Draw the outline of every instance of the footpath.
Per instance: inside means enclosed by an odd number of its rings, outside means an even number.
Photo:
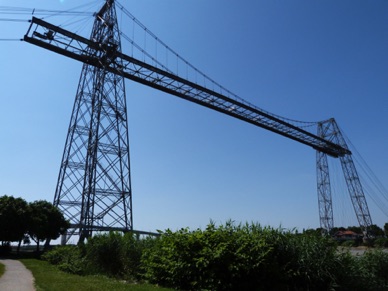
[[[0,291],[35,291],[34,283],[34,279],[31,272],[19,261],[10,259],[0,259],[0,263],[5,264],[5,273],[0,278]]]

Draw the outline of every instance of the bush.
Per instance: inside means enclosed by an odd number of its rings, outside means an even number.
[[[376,247],[383,248],[387,248],[388,246],[388,238],[379,238],[374,241],[374,246]]]
[[[110,276],[118,276],[122,274],[124,269],[122,260],[123,256],[123,236],[116,232],[111,232],[108,234],[97,235],[89,239],[85,245],[85,257],[88,268],[94,273],[99,273],[106,274]]]
[[[143,248],[148,243],[143,240],[136,240],[131,232],[124,235],[117,232],[109,232],[111,233],[97,235],[89,239],[85,246],[85,259],[89,272],[104,274],[110,276],[131,279],[139,279],[141,275],[140,261]]]
[[[123,271],[124,276],[126,279],[137,280],[141,280],[143,277],[143,269],[141,263],[141,257],[144,249],[148,248],[152,248],[156,240],[150,237],[143,239],[138,240],[130,233],[126,233],[123,238],[123,255],[122,253]]]
[[[369,291],[388,290],[388,254],[380,250],[369,250],[360,256],[354,256],[349,251],[338,255],[340,262],[340,266],[336,271],[336,281],[335,290],[342,291],[346,291],[350,290],[355,291]]]
[[[287,255],[288,259],[286,271],[288,275],[287,286],[293,286],[293,290],[330,290],[334,285],[336,279],[335,276],[335,272],[339,267],[339,262],[337,259],[336,249],[336,244],[332,242],[329,238],[317,236],[295,235],[289,237],[289,239],[287,243],[289,248],[292,249],[292,256]]]
[[[360,258],[362,267],[365,271],[369,273],[370,275],[369,283],[373,290],[387,290],[388,284],[388,253],[384,252],[380,250],[369,250]]]
[[[47,252],[40,257],[45,260],[54,265],[57,265],[60,270],[70,273],[75,274],[81,275],[86,273],[85,262],[82,252],[77,246],[58,246]]]
[[[0,255],[6,255],[10,254],[12,249],[10,243],[8,242],[3,242],[0,246]]]
[[[353,240],[346,240],[342,242],[341,245],[343,247],[354,247],[356,246],[356,242]]]
[[[207,226],[206,230],[189,231],[188,229],[182,229],[176,232],[168,231],[158,239],[154,248],[144,250],[142,261],[144,265],[146,278],[152,282],[166,286],[183,290],[199,290],[203,289],[216,290],[325,290],[330,288],[335,280],[334,271],[338,267],[338,263],[335,259],[335,247],[326,239],[319,236],[299,235],[278,229],[264,228],[256,224],[236,225],[229,222],[224,225],[217,227],[212,223]]]
[[[58,247],[43,255],[43,258],[56,265],[62,270],[76,274],[97,273],[124,279],[138,280],[143,278],[160,285],[182,290],[333,290],[343,291],[352,290],[356,291],[367,290],[388,290],[388,254],[380,250],[367,251],[363,256],[354,256],[349,252],[337,251],[337,244],[329,238],[311,233],[298,234],[297,232],[263,227],[257,224],[234,225],[231,221],[219,226],[211,222],[205,230],[198,229],[194,231],[185,228],[175,232],[168,230],[159,237],[137,240],[129,233],[124,235],[114,232],[95,236],[81,247],[70,246]]]
[[[141,257],[144,248],[153,246],[154,240],[150,239],[136,240],[131,233],[122,234],[115,232],[97,235],[89,239],[86,244],[78,246],[62,246],[56,247],[44,254],[41,258],[56,266],[61,270],[69,273],[78,274],[101,274],[119,278],[134,280],[138,280],[142,278]]]

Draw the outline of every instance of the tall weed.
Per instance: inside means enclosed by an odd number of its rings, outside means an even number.
[[[58,246],[47,252],[40,257],[45,260],[54,265],[57,265],[60,270],[73,274],[82,275],[86,273],[86,266],[84,257],[82,251],[79,247],[70,245],[68,246]]]
[[[185,229],[174,232],[167,230],[165,234],[160,237],[155,248],[144,250],[142,260],[145,270],[145,277],[152,282],[167,286],[184,290],[199,290],[203,289],[214,290],[287,290],[291,289],[296,290],[319,289],[330,288],[334,281],[333,271],[337,266],[335,259],[335,248],[330,246],[326,239],[316,236],[304,236],[280,229],[264,228],[257,224],[234,225],[231,221],[217,227],[211,222],[204,231],[199,229],[192,231]]]
[[[132,233],[127,233],[123,235],[117,232],[111,232],[109,233],[97,235],[89,239],[85,246],[85,258],[88,268],[91,272],[104,274],[109,276],[120,277],[127,279],[138,279],[141,273],[140,260],[143,248],[146,244],[145,241],[137,241]]]
[[[181,290],[288,290],[335,290],[339,291],[388,290],[388,254],[380,250],[366,252],[363,256],[354,256],[349,252],[345,253],[337,251],[337,244],[328,238],[314,233],[299,234],[295,231],[265,227],[255,223],[235,224],[230,221],[222,225],[216,225],[212,222],[203,230],[199,229],[192,231],[186,228],[176,231],[166,230],[160,237],[137,240],[131,233],[122,234],[114,232],[93,236],[85,245],[61,247],[55,248],[42,257],[66,272],[79,274],[102,274],[128,280],[145,280],[163,286]]]

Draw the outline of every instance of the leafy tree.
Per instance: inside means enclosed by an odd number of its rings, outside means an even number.
[[[24,199],[20,198],[15,198],[12,196],[3,195],[5,196],[0,197],[0,240],[3,244],[16,241],[21,241],[24,237],[27,231],[28,227],[29,216],[28,205]]]
[[[46,201],[41,200],[30,203],[30,216],[31,214],[30,225],[28,231],[29,236],[37,243],[37,249],[39,252],[39,243],[45,240],[56,239],[62,234],[69,228],[69,222],[65,220],[63,214],[54,206],[50,203]]]
[[[328,234],[333,235],[337,232],[339,231],[343,231],[347,230],[343,227],[334,227],[329,231],[331,232]]]
[[[386,236],[388,237],[388,222],[384,224],[384,231]]]
[[[321,235],[326,233],[326,231],[322,228],[317,228],[315,229],[307,229],[303,231],[303,234],[308,235],[316,235],[321,236]]]
[[[363,232],[360,226],[349,226],[347,229],[354,232],[358,234],[363,234]]]
[[[384,232],[383,229],[382,229],[378,226],[374,224],[370,226],[370,232],[373,236],[377,237],[381,237],[384,236]]]

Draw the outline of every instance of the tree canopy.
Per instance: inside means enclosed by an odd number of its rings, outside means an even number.
[[[57,208],[47,201],[41,200],[28,203],[22,198],[16,198],[5,195],[0,197],[0,241],[4,243],[15,242],[21,242],[27,235],[37,243],[39,249],[39,242],[46,240],[56,239],[69,228],[69,223],[64,217],[62,213]]]
[[[11,196],[4,195],[0,197],[0,241],[4,242],[19,241],[23,238],[26,233],[28,229],[29,218],[30,216],[28,204],[24,199],[20,198],[15,198]]]
[[[63,215],[58,208],[54,207],[51,203],[43,200],[33,202],[28,206],[30,207],[31,219],[30,225],[28,231],[29,236],[36,242],[39,244],[39,241],[43,241],[47,239],[56,239],[68,229],[69,223],[65,220]]]

